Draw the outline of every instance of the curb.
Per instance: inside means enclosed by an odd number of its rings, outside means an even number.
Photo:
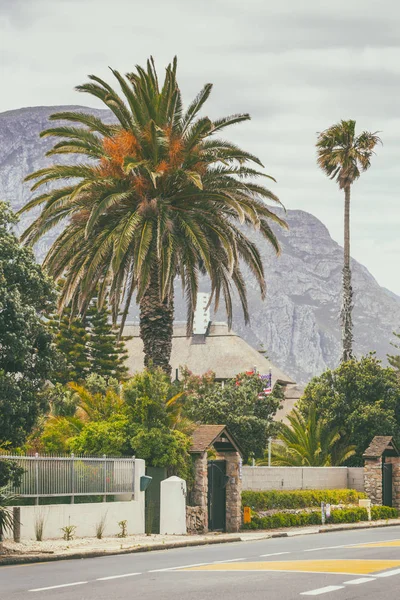
[[[124,549],[108,551],[106,550],[98,550],[86,552],[76,552],[67,554],[27,555],[8,556],[0,557],[0,566],[19,565],[65,560],[71,560],[112,556],[124,554],[130,554],[189,547],[212,545],[239,542],[243,541],[240,536],[229,538],[219,538],[200,540],[189,540],[180,542],[160,544],[145,546],[129,547]]]

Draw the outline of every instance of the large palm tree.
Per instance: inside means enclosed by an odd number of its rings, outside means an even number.
[[[273,466],[332,466],[341,464],[355,453],[355,447],[343,445],[339,443],[341,436],[338,429],[333,429],[324,424],[322,420],[317,418],[315,407],[311,405],[306,416],[294,408],[287,418],[290,424],[281,424],[278,437],[280,444],[273,445],[272,462]],[[266,460],[262,459],[256,463],[262,465],[266,464]]]
[[[71,122],[45,131],[40,135],[62,138],[47,155],[77,154],[83,157],[80,163],[72,166],[57,164],[28,175],[27,180],[36,180],[32,190],[45,186],[45,192],[32,200],[21,210],[25,211],[44,204],[41,214],[23,234],[24,241],[32,245],[59,222],[66,221],[67,225],[49,250],[44,265],[55,279],[66,278],[59,307],[70,305],[74,313],[84,313],[91,299],[100,288],[99,305],[108,291],[114,322],[122,309],[121,332],[135,291],[140,308],[140,331],[144,343],[145,365],[152,363],[168,372],[172,338],[174,281],[179,275],[187,299],[188,333],[191,329],[197,296],[199,275],[208,274],[216,309],[222,295],[230,324],[232,319],[232,284],[237,289],[247,322],[249,318],[245,284],[239,263],[247,264],[254,275],[264,298],[265,286],[263,266],[257,246],[247,237],[242,225],[255,229],[279,252],[278,242],[270,226],[271,221],[285,227],[285,222],[269,209],[266,201],[280,202],[274,194],[254,180],[267,175],[250,167],[251,163],[262,166],[260,160],[232,143],[215,137],[226,127],[249,119],[249,114],[240,114],[214,120],[198,116],[211,91],[211,84],[207,84],[184,112],[176,75],[177,61],[167,67],[164,84],[160,87],[152,59],[148,61],[146,70],[138,67],[124,78],[118,71],[112,71],[122,91],[121,96],[106,82],[94,75],[90,76],[90,82],[76,88],[100,99],[113,113],[116,122],[109,124],[85,112],[64,112],[53,115],[50,119]],[[46,184],[62,183],[49,191]]]
[[[344,191],[345,198],[344,207],[344,258],[342,303],[341,314],[342,336],[342,360],[346,361],[352,359],[352,347],[353,343],[352,322],[353,294],[351,279],[350,256],[350,192],[352,184],[359,178],[361,173],[369,169],[371,158],[374,153],[374,149],[381,141],[376,132],[372,133],[365,131],[357,136],[355,132],[356,121],[352,120],[345,121],[343,120],[319,134],[317,142],[317,161],[320,168],[332,179],[336,179],[340,189]]]

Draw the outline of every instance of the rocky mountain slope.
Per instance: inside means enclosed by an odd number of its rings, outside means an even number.
[[[277,232],[282,246],[281,256],[277,258],[265,244],[261,244],[268,286],[268,298],[263,304],[251,276],[247,275],[252,321],[250,326],[245,328],[238,304],[235,308],[234,329],[257,348],[264,347],[270,359],[299,382],[305,382],[328,367],[336,367],[340,356],[340,331],[339,322],[342,249],[330,236],[326,227],[310,213],[289,210],[286,216],[291,230]],[[49,160],[44,157],[45,152],[51,145],[51,140],[40,140],[38,133],[48,126],[48,115],[59,110],[71,110],[79,107],[34,107],[0,114],[0,198],[9,200],[16,211],[30,198],[29,187],[21,182],[28,173],[49,164]],[[400,329],[400,298],[380,286],[365,267],[353,260],[353,280],[355,296],[354,325],[355,349],[357,356],[373,350],[383,359],[390,348],[391,332]],[[42,258],[54,236],[50,234],[37,248],[38,257]],[[184,303],[177,298],[177,320],[184,319]],[[33,215],[25,215],[21,224],[22,229],[31,221]],[[97,115],[109,116],[105,111],[90,110]],[[215,318],[225,320],[222,312]]]

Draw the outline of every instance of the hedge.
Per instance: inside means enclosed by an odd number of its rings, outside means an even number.
[[[311,512],[289,513],[278,513],[268,516],[263,516],[253,515],[251,522],[243,525],[243,529],[271,529],[287,527],[295,527],[309,525],[321,524],[321,515],[319,511]],[[368,521],[368,514],[366,509],[361,507],[357,507],[349,509],[336,509],[331,512],[331,517],[327,519],[327,523],[350,523],[364,521]],[[398,518],[398,509],[384,506],[372,506],[371,513],[372,520]]]
[[[339,504],[357,504],[359,499],[367,497],[365,493],[349,489],[336,489],[332,490],[305,490],[283,491],[242,491],[242,506],[248,506],[257,511],[262,511],[272,509],[294,509],[320,506],[322,502],[336,505]]]

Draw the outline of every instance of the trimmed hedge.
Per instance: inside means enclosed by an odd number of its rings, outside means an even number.
[[[249,506],[256,511],[262,511],[272,509],[295,509],[312,507],[321,505],[321,502],[337,505],[338,504],[357,504],[359,499],[367,497],[365,493],[349,489],[336,489],[332,490],[305,490],[283,491],[242,491],[242,506]]]
[[[271,529],[289,527],[295,527],[309,525],[321,524],[321,515],[319,511],[311,512],[289,513],[276,513],[273,515],[261,517],[257,515],[253,515],[250,523],[243,525],[243,529]],[[336,509],[331,512],[331,516],[326,523],[352,523],[368,520],[368,514],[366,509],[361,507],[346,509]],[[371,516],[373,520],[396,518],[398,517],[399,511],[395,508],[383,506],[373,506],[371,510]]]

